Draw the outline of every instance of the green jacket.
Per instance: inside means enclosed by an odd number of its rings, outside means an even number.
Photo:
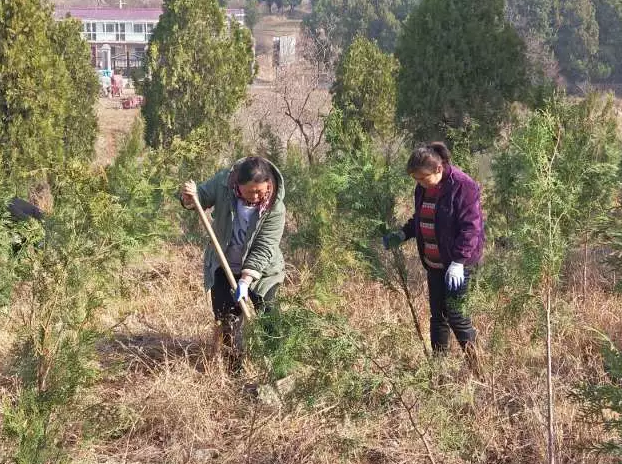
[[[284,259],[279,246],[285,225],[284,180],[277,167],[271,164],[278,187],[275,201],[272,206],[259,217],[258,211],[252,218],[247,232],[242,261],[242,271],[252,276],[253,280],[250,290],[263,297],[276,284],[284,282]],[[228,184],[229,176],[244,159],[240,159],[231,169],[224,169],[218,172],[210,179],[197,186],[200,203],[204,209],[213,207],[212,218],[212,226],[221,247],[225,253],[232,237],[236,198],[235,194]],[[214,274],[220,265],[217,253],[208,239],[204,257],[204,283],[206,290],[210,290],[214,283]]]

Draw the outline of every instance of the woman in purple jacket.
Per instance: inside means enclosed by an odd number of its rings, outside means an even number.
[[[428,145],[415,149],[408,162],[407,172],[417,183],[414,196],[415,210],[411,219],[399,230],[383,237],[383,243],[386,249],[398,247],[404,241],[415,238],[422,263],[426,270],[431,313],[430,326],[431,343],[434,354],[442,354],[449,348],[450,327],[465,352],[470,364],[476,360],[474,345],[476,334],[470,318],[462,312],[459,302],[465,296],[471,270],[481,260],[484,241],[483,219],[480,204],[480,190],[478,184],[466,174],[450,163],[450,152],[443,142],[434,142]]]

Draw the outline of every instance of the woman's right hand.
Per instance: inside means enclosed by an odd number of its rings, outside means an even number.
[[[198,195],[196,185],[194,181],[190,180],[190,181],[185,182],[181,188],[181,199],[184,206],[190,209],[194,207],[194,202],[193,198]]]

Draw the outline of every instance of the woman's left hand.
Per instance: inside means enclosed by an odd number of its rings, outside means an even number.
[[[249,285],[247,281],[241,278],[238,282],[235,294],[235,298],[236,302],[240,302],[243,298],[244,300],[248,299],[248,291]]]
[[[465,278],[464,271],[464,267],[462,263],[452,262],[447,270],[445,278],[446,283],[447,287],[450,291],[456,291],[460,289],[464,284]]]

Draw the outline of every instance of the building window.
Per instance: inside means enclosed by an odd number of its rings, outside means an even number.
[[[124,23],[116,23],[116,38],[115,36],[116,41],[125,41],[126,39],[125,35],[126,29],[126,24]]]
[[[155,25],[154,23],[147,23],[146,26],[146,41],[148,42],[150,39],[154,29]]]
[[[115,23],[106,23],[105,26],[104,31],[107,33],[115,33]]]
[[[145,31],[145,24],[141,23],[134,23],[133,26],[133,32],[136,34],[143,34]]]
[[[87,22],[83,23],[83,28],[84,38],[88,41],[96,41],[96,23],[92,22]]]

